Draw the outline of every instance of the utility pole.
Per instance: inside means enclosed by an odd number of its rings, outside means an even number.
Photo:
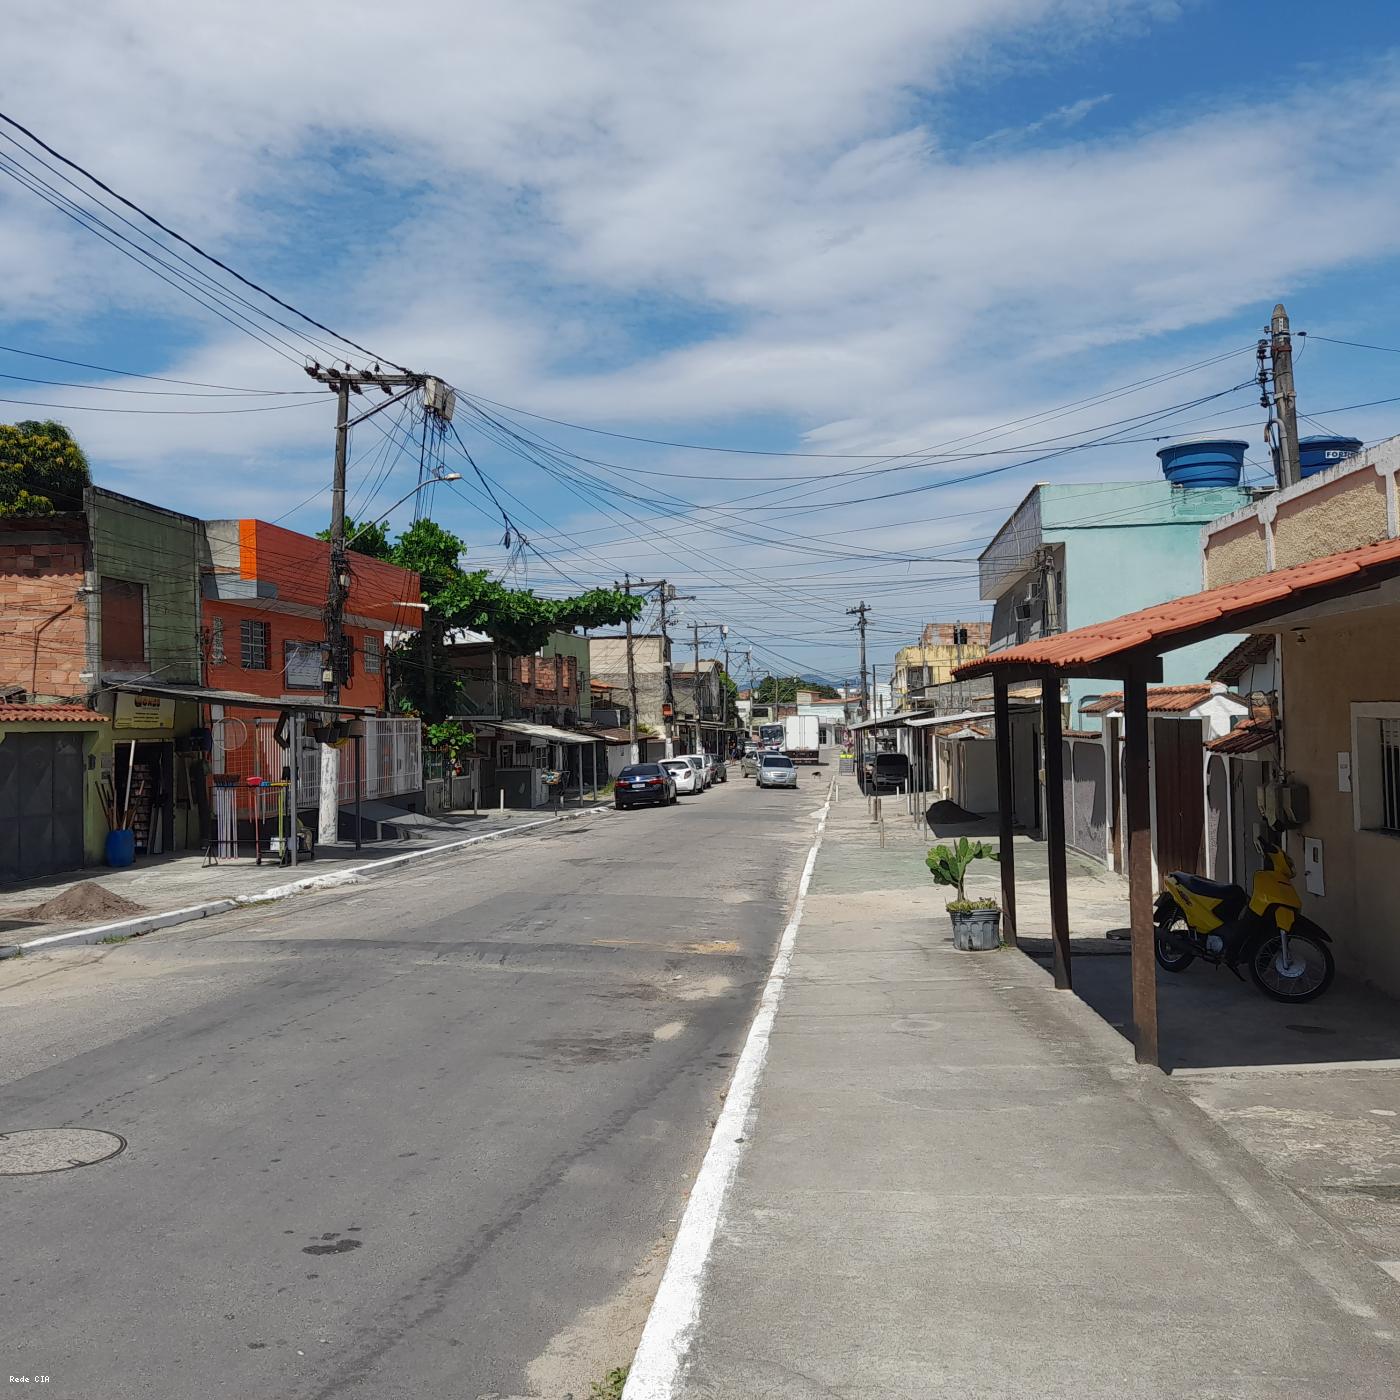
[[[1277,421],[1278,445],[1276,455],[1276,476],[1280,487],[1290,486],[1301,480],[1295,392],[1289,317],[1283,304],[1279,303],[1274,308],[1270,329],[1270,353],[1274,391],[1273,406]]]
[[[867,684],[866,642],[867,615],[870,609],[863,601],[857,606],[846,610],[847,615],[857,616],[860,642],[861,720],[870,719],[870,702]]]
[[[636,764],[640,762],[637,709],[638,704],[633,635],[633,622],[629,611],[625,624],[626,632],[626,662],[629,697],[629,714],[630,764]],[[624,590],[630,599],[631,593],[631,585],[630,574],[624,574]]]
[[[356,371],[350,368],[322,367],[314,361],[305,372],[338,396],[331,511],[328,596],[323,614],[325,629],[322,673],[323,697],[334,714],[339,704],[341,686],[349,677],[349,656],[344,633],[344,618],[351,580],[345,537],[345,502],[349,431],[353,427],[421,389],[425,391],[425,409],[449,421],[455,396],[443,382],[417,373],[388,374],[375,370]],[[340,749],[333,743],[322,744],[318,840],[326,845],[338,841]],[[350,394],[362,395],[374,387],[390,395],[353,418],[350,414]]]

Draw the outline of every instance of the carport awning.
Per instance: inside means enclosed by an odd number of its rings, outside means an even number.
[[[1003,675],[1009,679],[1055,673],[1064,676],[1122,675],[1124,667],[1159,657],[1163,653],[1230,632],[1287,625],[1287,620],[1302,609],[1373,589],[1400,576],[1400,539],[1388,539],[1360,548],[1344,551],[1176,599],[1112,619],[995,652],[955,668],[955,675],[963,680],[986,675]]]
[[[910,728],[925,728],[953,724],[965,723],[976,720],[992,720],[994,716],[992,711],[966,711],[947,715],[928,715],[907,721]]]
[[[553,742],[584,745],[596,742],[595,736],[555,728],[550,726],[523,721],[491,721],[490,726],[496,729],[520,734],[532,738],[537,738]]]

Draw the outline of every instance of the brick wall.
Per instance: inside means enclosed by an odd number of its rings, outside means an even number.
[[[86,668],[86,604],[82,589],[87,558],[86,531],[63,523],[0,522],[0,686],[21,688],[40,701],[84,699],[89,687],[82,674]]]

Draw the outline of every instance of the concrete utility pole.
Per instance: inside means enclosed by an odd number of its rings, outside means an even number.
[[[701,628],[708,630],[718,628],[727,636],[728,628],[726,624],[692,621],[693,643],[693,678],[695,702],[696,728],[696,752],[703,752],[703,741],[701,729],[703,711],[701,699],[700,658],[699,635]]]
[[[630,764],[640,763],[637,709],[638,705],[632,619],[629,612],[625,622],[626,638],[626,662],[630,709],[629,714]],[[624,574],[624,590],[630,599],[632,589],[631,585],[630,574]]]
[[[663,647],[664,700],[672,709],[671,719],[663,718],[665,757],[674,758],[674,703],[673,670],[671,661],[670,642],[667,626],[667,604],[671,602],[692,600],[693,595],[678,595],[673,586],[663,579],[658,582],[659,594],[660,627]]]
[[[340,688],[350,675],[349,656],[344,634],[344,618],[351,580],[345,537],[345,501],[349,429],[423,388],[426,409],[449,421],[455,396],[441,381],[416,373],[386,374],[376,370],[357,371],[350,368],[322,367],[314,362],[306,368],[306,374],[329,387],[338,396],[330,529],[329,591],[323,614],[325,629],[322,674],[323,697],[332,711],[339,704]],[[328,743],[322,745],[321,760],[318,841],[333,845],[338,839],[339,791],[339,747]],[[349,412],[350,394],[362,395],[375,387],[390,395],[352,419]]]
[[[1271,322],[1270,349],[1274,393],[1273,406],[1277,420],[1278,445],[1276,459],[1276,476],[1280,487],[1290,486],[1301,480],[1296,404],[1289,319],[1283,303],[1275,305]]]
[[[860,675],[861,697],[860,716],[862,721],[870,718],[870,701],[867,683],[866,641],[867,615],[870,609],[863,601],[857,606],[846,610],[847,615],[858,616],[860,647]]]

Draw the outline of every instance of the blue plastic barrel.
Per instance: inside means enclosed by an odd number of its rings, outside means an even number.
[[[1189,487],[1237,487],[1240,482],[1245,454],[1249,445],[1247,441],[1233,440],[1206,440],[1180,443],[1161,449],[1157,452],[1165,478],[1174,484]]]
[[[1360,451],[1362,444],[1361,440],[1348,436],[1313,435],[1299,440],[1300,475],[1305,478],[1334,466],[1346,458]]]
[[[118,868],[133,864],[135,856],[135,847],[134,832],[129,829],[109,830],[105,844],[105,855],[106,863],[109,867]]]

